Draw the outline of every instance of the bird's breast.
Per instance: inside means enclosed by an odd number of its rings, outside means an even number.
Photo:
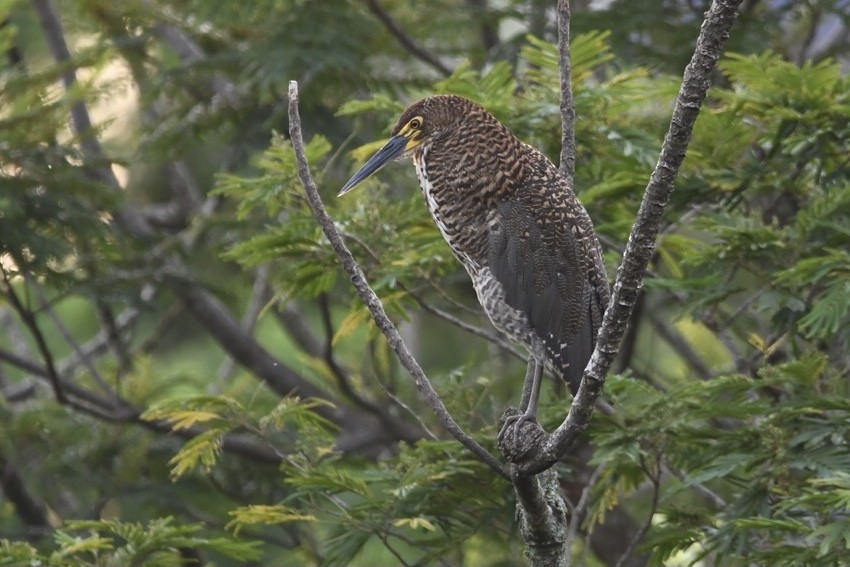
[[[478,269],[480,253],[476,253],[477,240],[481,233],[472,211],[464,207],[464,195],[453,187],[447,176],[431,169],[429,162],[430,147],[425,147],[412,156],[420,186],[430,212],[440,232],[454,254],[471,274]]]

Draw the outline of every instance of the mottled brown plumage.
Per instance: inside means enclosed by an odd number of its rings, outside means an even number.
[[[534,415],[543,364],[549,366],[576,391],[585,366],[591,354],[609,295],[607,276],[591,220],[564,177],[543,154],[516,138],[509,130],[478,104],[462,97],[441,95],[422,99],[405,110],[392,132],[392,138],[343,188],[342,195],[394,158],[412,156],[422,190],[434,220],[452,251],[468,271],[484,311],[498,329],[527,348],[531,356],[523,401],[526,418]]]

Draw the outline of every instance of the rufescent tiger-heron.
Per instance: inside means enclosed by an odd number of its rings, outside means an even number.
[[[345,194],[394,159],[412,157],[422,191],[435,223],[454,254],[467,270],[482,307],[495,327],[528,350],[529,358],[519,415],[509,418],[502,430],[535,418],[544,365],[568,383],[574,395],[593,350],[610,292],[599,244],[590,217],[557,167],[541,152],[519,140],[489,112],[471,100],[459,96],[437,95],[416,102],[403,112],[388,142],[344,185],[338,196]]]

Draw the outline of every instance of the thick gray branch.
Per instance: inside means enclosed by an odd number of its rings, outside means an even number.
[[[715,0],[706,14],[693,56],[684,73],[683,82],[676,101],[671,121],[658,162],[648,185],[625,251],[593,355],[586,369],[578,392],[564,422],[547,438],[541,450],[532,452],[532,458],[518,465],[523,474],[535,474],[552,466],[573,444],[589,423],[595,401],[600,395],[605,378],[617,352],[638,296],[645,270],[655,249],[655,242],[661,226],[662,215],[673,191],[675,178],[684,159],[696,119],[710,84],[711,78],[725,41],[735,20],[740,0]]]
[[[311,383],[266,351],[219,300],[199,286],[187,282],[173,284],[170,289],[179,296],[186,309],[225,350],[231,357],[264,381],[271,389],[282,396],[296,395],[302,398],[314,398],[332,401],[326,392]],[[320,406],[314,411],[338,425],[353,425],[347,422],[345,413],[339,409]]]
[[[520,531],[526,546],[526,554],[532,567],[566,567],[569,563],[569,550],[566,544],[568,536],[567,507],[562,495],[557,475],[554,470],[550,469],[536,476],[518,476],[513,479],[513,485],[516,494]]]

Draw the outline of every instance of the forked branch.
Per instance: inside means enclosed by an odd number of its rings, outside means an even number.
[[[594,352],[585,370],[579,390],[565,420],[545,441],[539,451],[530,452],[530,459],[517,465],[521,474],[536,474],[550,467],[572,446],[589,423],[594,405],[601,392],[607,374],[617,352],[638,296],[645,270],[653,254],[664,210],[670,199],[679,170],[686,154],[695,122],[711,82],[711,76],[720,57],[723,45],[735,21],[740,0],[715,0],[705,17],[693,56],[685,71],[661,153],[646,190],[620,266]]]

